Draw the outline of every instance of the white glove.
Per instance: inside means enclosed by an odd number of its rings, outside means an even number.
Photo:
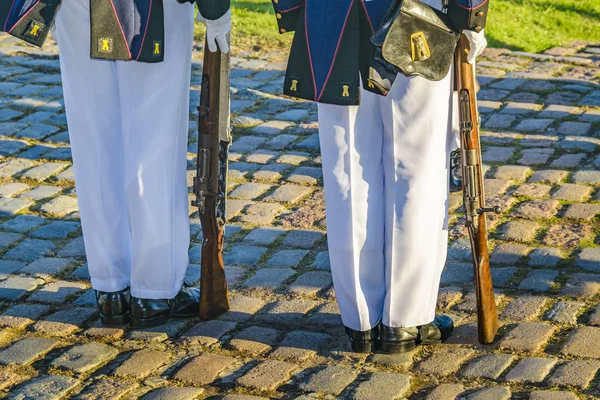
[[[464,30],[463,33],[469,41],[470,45],[470,50],[468,55],[467,60],[469,64],[473,64],[478,56],[484,51],[487,46],[487,41],[485,37],[484,31],[483,29],[479,32],[468,30]]]
[[[227,35],[231,32],[232,26],[232,19],[231,10],[229,10],[223,16],[216,20],[211,20],[205,19],[199,12],[196,17],[197,22],[200,22],[206,23],[207,41],[208,48],[210,52],[217,52],[217,47],[224,53],[229,53],[229,45],[227,39]]]

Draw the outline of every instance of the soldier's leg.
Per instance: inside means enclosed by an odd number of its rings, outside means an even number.
[[[443,81],[434,82],[418,77],[408,78],[400,75],[387,97],[381,100],[384,129],[384,154],[386,227],[385,240],[387,292],[382,324],[393,327],[412,327],[429,323],[434,319],[436,302],[441,274],[446,260],[448,227],[448,172],[450,147],[453,138],[450,115],[452,86],[450,73]]]
[[[133,297],[147,299],[173,299],[181,289],[188,265],[189,229],[189,214],[186,177],[187,163],[186,159],[189,115],[189,94],[193,29],[193,7],[189,4],[166,1],[164,5],[165,17],[165,60],[161,63],[151,64],[128,62],[116,62],[120,95],[120,106],[123,115],[122,130],[125,142],[125,192],[131,227],[132,254],[131,293]]]
[[[98,290],[109,292],[119,291],[129,286],[130,268],[130,232],[124,193],[124,153],[115,62],[90,59],[90,27],[89,0],[71,0],[64,2],[57,16],[55,34],[59,44],[61,70],[65,104],[69,130],[79,206],[88,264],[93,287]]]
[[[383,168],[382,161],[383,129],[376,95],[363,92],[361,107],[354,107],[323,104],[318,104],[319,122],[319,132],[324,180],[329,253],[335,290],[344,325],[356,331],[366,331],[376,326],[381,318],[385,293],[383,246],[384,223],[383,218]]]

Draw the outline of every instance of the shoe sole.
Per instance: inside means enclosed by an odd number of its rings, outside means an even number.
[[[101,314],[100,316],[102,326],[113,327],[126,325],[128,324],[130,319],[128,313],[124,313],[126,314],[114,315],[105,315]]]
[[[396,343],[383,342],[379,342],[377,348],[379,352],[386,354],[398,354],[410,352],[416,348],[416,342]]]
[[[165,324],[169,319],[169,314],[163,315],[151,318],[139,318],[129,317],[130,326],[133,328],[146,328],[159,326]]]

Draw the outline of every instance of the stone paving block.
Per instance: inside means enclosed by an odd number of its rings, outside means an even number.
[[[157,343],[166,341],[180,335],[188,326],[186,319],[173,319],[162,325],[151,328],[139,329],[130,331],[128,338],[133,340]]]
[[[51,315],[44,320],[36,322],[33,326],[34,331],[51,336],[60,337],[65,337],[80,329],[86,322],[96,315],[97,311],[92,308],[75,307],[70,309],[59,311]]]
[[[255,199],[270,189],[272,186],[263,184],[256,183],[246,183],[239,186],[228,195],[232,198],[236,198],[240,199],[249,200]]]
[[[554,386],[569,386],[576,387],[582,390],[588,388],[600,367],[600,362],[596,360],[576,360],[574,361],[567,361],[560,365],[550,377],[547,382]]]
[[[53,361],[52,365],[59,368],[65,368],[77,373],[85,373],[97,368],[100,365],[113,358],[118,354],[118,350],[110,346],[99,343],[86,343],[88,344],[79,345],[71,348]]]
[[[232,145],[230,149],[231,152],[247,153],[257,149],[264,143],[267,139],[263,137],[254,136],[246,135],[248,136],[243,136],[235,140]]]
[[[239,217],[239,221],[243,223],[253,224],[260,225],[266,225],[271,224],[276,217],[287,210],[284,207],[278,204],[262,203],[256,203],[258,204],[253,204],[248,207],[242,216]]]
[[[306,381],[300,384],[299,387],[302,391],[309,392],[323,393],[335,396],[339,395],[347,386],[355,380],[358,375],[358,371],[337,366],[329,366],[324,369],[316,373],[309,376]]]
[[[560,204],[557,200],[532,200],[521,203],[514,212],[515,216],[524,218],[533,219],[547,219],[557,214]]]
[[[132,377],[139,380],[144,379],[171,359],[171,355],[169,353],[162,351],[146,349],[136,351],[113,372],[115,376],[126,377]]]
[[[16,301],[19,300],[25,296],[30,292],[45,282],[41,279],[24,277],[12,277],[0,282],[0,300]]]
[[[543,148],[539,148],[535,149],[525,149],[520,152],[522,156],[517,162],[522,165],[545,165],[555,152],[555,149]]]
[[[264,391],[272,391],[276,389],[291,378],[293,372],[298,368],[296,365],[274,360],[266,360],[254,367],[243,376],[236,380],[239,385],[253,389]]]
[[[72,277],[77,279],[89,281],[91,279],[89,273],[88,266],[89,265],[85,264],[79,267],[73,272],[71,274]]]
[[[600,171],[582,170],[584,171],[578,171],[574,173],[573,178],[573,182],[577,183],[590,184],[600,184]]]
[[[543,244],[554,247],[560,247],[568,249],[573,249],[580,248],[582,242],[593,235],[593,231],[590,225],[578,224],[567,224],[563,225],[553,225],[548,229],[546,234],[542,241]]]
[[[577,315],[581,309],[585,304],[581,302],[571,301],[560,301],[555,303],[551,309],[546,312],[545,317],[546,320],[557,322],[559,323],[575,325],[577,322]]]
[[[294,165],[298,165],[310,159],[310,154],[301,152],[287,152],[289,153],[282,154],[277,160],[278,163],[281,163]]]
[[[24,338],[8,347],[4,348],[0,350],[0,364],[7,365],[14,365],[24,366],[32,363],[36,360],[44,356],[58,345],[58,340],[54,339],[29,337],[31,338]]]
[[[100,321],[97,321],[82,333],[89,338],[101,340],[107,340],[111,342],[114,342],[124,337],[126,332],[127,326],[113,327],[103,326]],[[93,306],[96,306],[95,301],[95,295],[94,297],[94,302]]]
[[[483,126],[487,129],[504,129],[509,128],[513,124],[517,117],[513,115],[499,114],[493,114],[484,122]]]
[[[100,399],[105,400],[119,400],[139,386],[137,382],[126,380],[106,379],[106,376],[102,376],[86,387],[81,393],[76,396],[77,400],[96,400]]]
[[[472,264],[464,262],[460,262],[448,261],[446,265],[442,274],[441,283],[445,285],[450,284],[462,283],[472,281],[474,275],[473,268]]]
[[[459,369],[462,364],[470,358],[475,355],[475,351],[469,349],[457,348],[444,349],[437,351],[419,364],[416,369],[423,374],[430,375],[445,376],[455,372]]]
[[[200,385],[207,385],[214,381],[219,375],[223,371],[237,361],[235,358],[221,356],[207,353],[203,353],[193,358],[173,375],[173,379],[189,384]]]
[[[63,281],[56,281],[47,284],[33,293],[28,300],[34,302],[46,303],[61,304],[65,302],[70,297],[86,289],[88,287],[84,284],[75,282]]]
[[[533,174],[529,180],[530,183],[537,183],[554,184],[561,183],[568,175],[568,171],[558,170],[538,170]]]
[[[260,181],[267,181],[276,182],[280,179],[287,169],[291,168],[291,166],[286,164],[269,164],[262,167],[257,171],[253,172],[253,179]],[[292,195],[294,184],[289,186],[293,189],[287,189],[290,190],[290,195]]]
[[[596,217],[600,212],[600,204],[572,204],[567,206],[566,212],[564,214],[565,218],[586,220],[590,220]]]
[[[36,378],[28,382],[9,398],[13,400],[26,400],[33,399],[56,400],[61,399],[69,392],[79,385],[79,381],[70,377],[59,375],[49,375]]]
[[[332,278],[330,272],[311,271],[313,272],[307,272],[300,276],[293,284],[288,287],[287,292],[292,294],[301,295],[315,295],[322,290],[331,287],[332,283]]]
[[[310,252],[306,250],[280,250],[268,259],[266,263],[267,267],[297,267],[308,254]]]
[[[502,243],[497,246],[493,251],[490,258],[491,262],[495,264],[500,264],[513,265],[526,256],[531,252],[531,248],[523,245],[512,244]]]
[[[37,125],[32,125],[22,130],[14,136],[19,138],[32,139],[37,140],[41,140],[59,131],[59,128],[50,125],[40,124],[35,124]]]
[[[0,156],[6,157],[11,156],[24,150],[29,145],[25,142],[16,140],[0,140]],[[2,129],[0,126],[0,130]]]
[[[274,137],[265,143],[264,147],[265,147],[271,150],[277,151],[281,151],[285,149],[292,143],[298,139],[298,136],[286,134],[282,134]]]
[[[541,269],[539,270],[535,270],[530,272],[526,278],[520,283],[519,288],[525,290],[529,290],[537,292],[546,292],[550,290],[555,283],[555,281],[558,276],[558,271],[552,270]]]
[[[10,178],[33,166],[33,162],[29,160],[23,159],[15,159],[9,160],[4,162],[0,164],[0,179]]]
[[[582,327],[577,327],[571,332],[567,341],[561,349],[561,354],[590,358],[600,358],[600,347],[596,344],[600,342],[600,328],[584,326]]]
[[[554,121],[553,119],[525,119],[520,122],[515,129],[519,131],[523,131],[542,132],[546,131],[547,129]]]
[[[0,232],[0,249],[4,249],[14,244],[24,237],[23,236],[19,234],[15,233],[5,232]]]
[[[499,348],[517,351],[526,351],[535,352],[540,350],[544,347],[555,331],[556,327],[551,325],[539,322],[523,322],[518,324],[503,337],[498,344]]]
[[[283,121],[270,121],[259,125],[252,129],[252,133],[260,135],[267,135],[271,136],[280,134],[283,131],[295,125],[289,122]]]
[[[17,199],[11,198],[0,198],[0,217],[13,216],[32,205],[33,203],[28,200]]]
[[[328,334],[303,331],[294,331],[287,334],[283,339],[275,351],[271,353],[270,357],[301,362],[314,357],[320,350],[331,338]]]
[[[52,186],[38,186],[32,190],[23,194],[19,196],[21,198],[37,200],[42,200],[46,198],[51,197],[61,192],[63,188]]]
[[[255,298],[242,296],[237,296],[230,299],[230,309],[225,313],[220,315],[217,319],[236,322],[243,322],[253,317],[255,313],[259,311],[265,304],[263,300]]]
[[[467,400],[509,400],[511,397],[511,390],[507,387],[499,386],[495,386],[497,387],[492,387],[481,389],[473,393],[467,397]]]
[[[78,222],[62,221],[55,221],[42,227],[37,229],[30,234],[30,236],[43,239],[65,239],[71,233],[79,229],[80,225]]]
[[[234,338],[230,340],[229,345],[237,351],[247,352],[256,355],[264,354],[272,348],[281,334],[278,330],[270,328],[252,326],[235,335]]]
[[[279,237],[285,233],[285,230],[279,228],[265,227],[253,229],[244,239],[243,242],[250,245],[269,245],[276,241]]]
[[[66,168],[69,164],[50,163],[46,163],[30,169],[23,174],[22,175],[23,178],[32,179],[40,181],[43,181],[58,173],[62,170]]]
[[[534,391],[530,393],[529,400],[577,400],[580,398],[576,394],[572,392],[556,391]]]
[[[462,374],[465,378],[486,378],[495,380],[499,378],[502,373],[512,364],[515,359],[515,356],[508,354],[493,354],[487,354],[477,359],[469,364]]]
[[[204,388],[190,387],[164,387],[153,391],[143,397],[143,400],[192,400],[196,399],[204,392]]]
[[[274,159],[277,157],[278,153],[273,151],[264,150],[260,150],[253,152],[247,156],[246,161],[250,163],[265,164]]]
[[[404,374],[400,374],[389,372],[374,372],[367,381],[360,383],[349,397],[350,399],[357,400],[399,399],[410,391],[410,384],[411,376]]]
[[[525,358],[520,360],[514,368],[506,375],[505,380],[506,382],[521,383],[538,383],[543,381],[556,363],[557,360],[545,358]]]
[[[560,141],[560,146],[565,150],[570,150],[583,151],[589,153],[593,153],[597,150],[595,150],[600,143],[600,139],[594,137],[576,136],[565,136],[561,142]]]
[[[68,266],[74,262],[74,259],[70,258],[60,258],[46,257],[44,258],[40,258],[34,261],[23,268],[19,271],[20,273],[33,274],[39,277],[44,277],[44,278],[59,274],[65,270]]]
[[[329,271],[331,270],[329,254],[326,250],[325,252],[319,252],[315,258],[314,262],[311,266],[311,268],[315,268],[321,270],[325,270]]]
[[[569,279],[562,289],[562,294],[568,296],[591,298],[600,291],[600,274],[580,273],[571,274]]]
[[[70,241],[58,252],[58,256],[63,257],[81,257],[85,256],[85,249],[84,244],[83,237],[78,237]]]
[[[573,168],[579,166],[582,162],[587,156],[586,154],[582,153],[575,154],[564,154],[559,157],[550,164],[551,167],[560,168]]]
[[[31,324],[36,320],[49,311],[50,307],[45,305],[17,304],[8,309],[1,314],[0,315],[0,327],[7,327],[11,328],[22,329]]]
[[[535,237],[537,231],[540,227],[538,223],[533,221],[514,220],[509,222],[503,226],[501,231],[500,238],[504,240],[516,241],[525,242],[531,242]]]
[[[588,122],[582,122],[568,121],[562,123],[558,129],[558,132],[565,135],[587,135],[591,128],[592,124]]]
[[[542,118],[560,119],[574,116],[579,115],[583,112],[581,109],[577,107],[563,105],[553,104],[548,104],[544,109],[538,116]]]
[[[11,274],[13,274],[21,269],[25,266],[25,263],[17,261],[0,260],[0,280],[6,279]]]
[[[551,186],[540,184],[532,183],[524,184],[520,186],[514,193],[515,196],[522,196],[537,199],[543,198],[547,196],[551,190]]]
[[[309,322],[314,325],[320,327],[324,326],[333,327],[338,327],[342,323],[341,316],[337,302],[333,302],[331,303],[327,303],[322,306],[317,313],[310,317]]]
[[[558,190],[552,194],[553,199],[561,200],[581,202],[591,194],[592,188],[585,186],[573,184],[565,183],[560,185]]]
[[[474,289],[464,297],[464,301],[456,306],[455,305],[455,309],[460,311],[467,312],[475,312],[477,307],[476,297]],[[495,297],[496,305],[498,306],[504,297],[501,291],[497,290],[495,292]]]
[[[299,299],[295,299],[291,300],[283,300],[273,303],[267,312],[256,317],[262,321],[270,323],[291,323],[300,322],[303,318],[305,314],[318,305],[315,301]]]
[[[267,269],[262,269],[257,271],[255,275],[248,279],[243,285],[244,287],[258,289],[275,289],[282,285],[287,280],[297,273],[291,268],[269,268]]]
[[[28,378],[27,377],[7,370],[0,370],[0,390],[4,390],[16,385]]]
[[[1,229],[19,232],[25,232],[42,224],[46,221],[44,218],[33,215],[20,215],[7,221],[0,225]]]
[[[286,180],[293,183],[302,184],[314,185],[318,183],[318,180],[322,178],[322,168],[310,167],[305,166],[296,168],[292,173]]]
[[[505,165],[498,167],[494,175],[494,178],[499,179],[508,180],[521,181],[525,180],[528,175],[532,172],[531,168],[523,166]]]
[[[265,198],[266,201],[273,201],[283,203],[294,204],[298,202],[303,198],[313,191],[313,189],[304,186],[294,185],[281,185],[270,195]]]
[[[457,398],[465,389],[462,384],[457,384],[445,383],[441,384],[432,390],[426,399],[429,400],[452,400]]]
[[[77,199],[73,197],[61,195],[61,196],[55,198],[40,207],[40,209],[43,213],[54,215],[58,217],[63,217],[79,210],[78,205]]]
[[[213,320],[198,323],[182,335],[181,342],[188,345],[195,345],[199,344],[203,346],[209,346],[216,343],[227,333],[235,329],[238,323],[234,322]]]
[[[74,182],[74,171],[73,167],[70,167],[66,169],[57,176],[57,179],[60,181],[65,181]]]
[[[506,286],[508,282],[518,270],[514,267],[506,267],[504,268],[491,268],[492,277],[493,281],[494,287],[501,287]]]
[[[283,246],[297,247],[306,249],[310,249],[314,248],[315,244],[319,241],[325,236],[323,232],[319,231],[311,230],[291,230],[285,238],[283,242]]]
[[[583,248],[577,256],[576,263],[577,267],[588,271],[595,272],[600,272],[600,248]]]
[[[29,189],[29,186],[25,184],[21,183],[9,183],[4,185],[0,185],[0,196],[3,197],[11,197],[28,189]]]
[[[251,246],[234,246],[231,250],[227,251],[224,256],[224,260],[225,264],[230,265],[241,265],[254,266],[259,260],[262,256],[267,250],[267,249],[263,247]]]
[[[50,253],[55,248],[55,244],[52,242],[47,240],[31,239],[25,239],[6,253],[4,258],[25,261],[34,261]]]

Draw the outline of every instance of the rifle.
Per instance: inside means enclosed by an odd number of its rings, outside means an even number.
[[[469,234],[473,257],[478,324],[478,333],[479,341],[484,344],[492,343],[497,333],[499,325],[489,261],[488,236],[486,218],[486,213],[491,212],[499,213],[499,207],[485,208],[484,178],[482,168],[479,123],[475,85],[475,77],[474,66],[467,62],[467,57],[469,50],[469,43],[466,37],[462,34],[458,44],[455,55],[455,68],[456,86],[459,97],[459,113],[461,144],[461,156],[463,169],[463,194],[466,224]]]
[[[197,165],[197,175],[194,179],[194,190],[197,196],[194,204],[198,207],[202,226],[203,240],[201,253],[200,316],[203,320],[212,319],[230,308],[224,267],[223,254],[226,200],[226,187],[228,152],[232,140],[230,132],[230,57],[219,50],[212,54],[205,45],[198,127],[199,131]]]

